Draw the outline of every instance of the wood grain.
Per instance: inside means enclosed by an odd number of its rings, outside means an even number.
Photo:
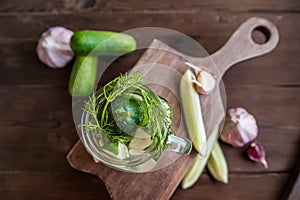
[[[24,86],[16,85],[0,85],[0,95],[8,98],[0,98],[0,113],[0,140],[1,146],[0,157],[3,162],[0,162],[0,169],[5,171],[9,170],[16,171],[38,171],[42,172],[53,171],[68,171],[68,166],[66,166],[65,156],[78,138],[72,118],[70,102],[71,104],[71,99],[66,88],[43,85],[28,85]],[[242,106],[249,110],[257,119],[260,127],[259,140],[266,145],[268,159],[270,163],[270,171],[286,172],[292,169],[294,159],[297,153],[297,146],[300,140],[299,133],[300,129],[297,125],[299,118],[298,110],[294,108],[299,107],[299,93],[297,88],[268,87],[246,86],[247,87],[228,86],[226,88],[228,105],[230,107]],[[224,150],[230,166],[229,168],[230,172],[266,172],[258,164],[252,163],[244,156],[245,150],[232,148],[227,145],[223,145]],[[261,95],[249,98],[249,93]],[[287,100],[289,100],[289,107],[285,106]],[[278,94],[271,97],[270,99],[270,94]],[[282,118],[282,116],[290,116],[287,118]],[[273,111],[271,116],[269,110]],[[20,163],[19,160],[26,160]],[[20,96],[24,97],[22,99],[18,98]],[[39,162],[35,161],[39,158]]]
[[[173,200],[190,199],[188,200],[206,199],[210,200],[219,199],[241,199],[245,200],[262,199],[260,200],[269,199],[277,199],[280,195],[280,191],[276,188],[282,188],[284,185],[288,177],[287,174],[268,173],[263,175],[261,174],[230,174],[229,178],[230,184],[226,185],[219,183],[213,181],[210,176],[202,175],[201,179],[198,181],[197,185],[190,189],[187,190],[177,189],[174,195],[171,199]]]
[[[225,86],[234,86],[238,84],[239,86],[255,85],[259,88],[259,85],[263,85],[283,87],[300,85],[300,78],[298,64],[300,61],[300,57],[295,56],[289,57],[300,50],[300,46],[299,45],[289,48],[289,45],[280,43],[271,55],[266,55],[255,60],[250,60],[239,64],[226,73],[223,79]],[[0,80],[0,84],[42,84],[65,87],[68,83],[72,62],[65,68],[58,71],[56,70],[50,69],[38,61],[34,51],[36,44],[35,42],[24,42],[12,44],[10,43],[0,43],[2,47],[0,50],[0,56],[3,58],[0,60],[2,77]],[[138,52],[119,59],[109,67],[100,83],[103,84],[119,74],[127,71],[131,69],[141,55],[142,53]],[[210,41],[208,46],[214,45],[213,38],[210,39],[204,38]],[[294,42],[300,41],[300,37],[295,39]],[[291,39],[286,42],[293,42]]]
[[[37,199],[67,200],[66,199],[78,200],[82,199],[87,200],[110,200],[109,195],[105,188],[104,184],[96,177],[84,174],[77,171],[71,171],[68,173],[19,173],[1,174],[0,179],[1,188],[0,193],[2,199],[14,199],[31,200],[33,195]],[[280,195],[280,190],[277,188],[283,188],[288,178],[288,173],[269,173],[267,174],[230,174],[229,176],[230,184],[226,185],[216,182],[207,174],[203,174],[195,186],[187,190],[177,189],[171,199],[177,200],[186,199],[190,200],[207,199],[241,199],[252,200],[253,198],[262,199],[277,199]]]
[[[291,192],[289,196],[289,200],[295,200],[300,198],[300,193],[299,189],[300,187],[300,175],[298,174],[297,178],[294,184]]]
[[[35,199],[47,199],[64,200],[68,199],[77,200],[83,199],[88,200],[110,200],[109,195],[106,190],[104,184],[98,179],[96,177],[88,176],[85,174],[76,172],[75,174],[70,168],[69,173],[40,173],[26,172],[16,171],[18,172],[5,173],[1,172],[0,177],[0,182],[1,188],[0,193],[1,199],[5,199],[9,200],[14,199],[30,200],[34,198]]]
[[[83,148],[81,143],[77,143],[67,156],[70,165],[79,170],[99,176],[104,182],[112,199],[118,200],[119,199],[137,199],[141,200],[148,199],[169,199],[172,194],[175,190],[195,158],[196,154],[192,153],[188,156],[186,155],[182,156],[172,164],[159,170],[149,173],[138,174],[121,172],[110,168],[100,163],[96,165],[91,157],[87,155],[87,151]],[[172,49],[158,40],[154,40],[149,49],[144,53],[130,73],[136,72],[146,75],[146,79],[145,82],[155,83],[155,85],[148,85],[148,87],[168,101],[172,106],[174,110],[173,118],[172,122],[173,124],[172,128],[176,131],[181,122],[180,105],[176,104],[176,100],[178,101],[168,86],[172,85],[174,80],[178,74],[157,72],[159,69],[163,70],[161,67],[155,68],[153,64],[163,64],[172,68],[172,70],[178,70],[178,73],[182,73],[182,66],[184,63],[185,59],[175,54]],[[184,128],[181,131],[177,132],[177,136],[184,137],[188,136]],[[141,67],[145,64],[151,64],[151,67]],[[157,80],[163,80],[165,84],[160,84]],[[175,82],[176,91],[178,82]],[[127,188],[123,188],[125,184]]]
[[[54,0],[46,2],[42,2],[37,0],[24,0],[22,5],[16,0],[9,0],[11,1],[3,0],[0,5],[0,12],[41,12],[50,11],[54,12],[63,11],[116,11],[129,11],[142,12],[145,10],[155,12],[163,11],[192,12],[196,10],[206,10],[210,9],[219,10],[228,10],[249,11],[256,12],[269,10],[274,11],[286,12],[290,11],[300,11],[296,9],[300,6],[298,0],[283,1],[285,0],[274,1],[254,2],[250,0],[245,0],[241,5],[239,0],[230,0],[225,2],[221,1],[203,1],[191,0],[183,2],[179,0],[171,0],[161,1],[157,0],[149,2],[142,2],[138,0],[110,0],[106,1],[102,0],[64,0]]]
[[[72,166],[76,169],[97,175],[104,181],[112,199],[131,199],[134,197],[137,199],[168,199],[172,194],[194,159],[196,154],[184,156],[171,165],[158,171],[152,173],[140,174],[130,174],[116,171],[105,166],[99,163],[95,166],[93,159],[89,156],[89,161],[82,145],[77,143],[67,156],[68,160]],[[176,112],[178,106],[173,104],[174,96],[170,95],[170,90],[166,90],[175,86],[175,92],[178,87],[178,81],[176,75],[181,74],[186,70],[183,67],[184,61],[191,60],[195,63],[206,63],[205,66],[210,67],[207,61],[211,57],[197,58],[187,56],[174,50],[158,40],[154,40],[147,51],[145,52],[135,66],[130,72],[137,72],[147,75],[147,80],[151,83],[156,83],[159,85],[149,86],[155,92],[168,100],[174,109],[173,124],[177,125],[180,124],[180,115]],[[246,59],[258,56],[271,51],[277,45],[278,37],[277,29],[268,21],[258,18],[251,18],[242,24],[225,45],[225,46],[212,56],[217,64],[218,69],[221,71],[218,75],[218,81],[222,78],[224,72],[232,66],[232,63],[236,63]],[[222,117],[222,111],[224,114],[223,106],[221,101],[216,101],[219,96],[216,96],[216,98],[206,101],[202,98],[203,119],[206,125],[211,125],[213,130],[219,123],[217,116]],[[266,26],[272,34],[269,42],[263,46],[258,46],[252,43],[252,39],[244,36],[249,36],[249,32],[254,28],[261,25]],[[235,47],[244,48],[243,53],[238,57],[234,54]],[[162,66],[167,66],[178,73],[177,74],[164,72]],[[120,189],[125,181],[130,189],[124,190]],[[218,110],[216,116],[211,110],[213,104],[215,109],[222,108]],[[162,180],[159,188],[157,182],[162,176]],[[136,187],[138,181],[144,188]],[[211,116],[214,119],[211,124],[208,123]],[[207,128],[208,136],[210,136],[211,129]],[[185,136],[182,129],[180,136]],[[219,93],[219,88],[214,90]],[[169,88],[161,87],[162,86],[169,86]],[[227,56],[224,52],[228,52]],[[223,65],[219,64],[223,61]]]
[[[187,34],[202,44],[210,54],[223,45],[241,22],[250,17],[255,16],[265,17],[273,21],[279,29],[281,40],[275,51],[268,55],[239,64],[226,73],[224,78],[229,106],[244,106],[259,119],[259,140],[266,144],[267,157],[271,167],[266,171],[258,163],[249,162],[245,155],[245,149],[237,149],[222,145],[229,164],[229,185],[223,185],[215,182],[206,174],[189,190],[177,189],[171,199],[279,199],[285,190],[298,157],[299,139],[299,95],[300,76],[299,69],[300,57],[298,56],[300,39],[299,12],[300,8],[298,0],[272,0],[258,1],[246,0],[242,2],[236,0],[220,1],[216,0],[206,1],[192,0],[188,1],[170,0],[160,1],[156,0],[149,2],[133,0],[112,0],[108,1],[96,0],[71,1],[67,0],[55,0],[51,1],[29,0],[18,1],[14,0],[1,0],[0,5],[0,89],[1,93],[0,104],[1,113],[0,128],[0,199],[49,199],[53,200],[72,199],[110,199],[104,185],[98,178],[73,170],[64,158],[68,151],[78,138],[72,124],[71,109],[67,90],[67,86],[71,65],[61,70],[51,70],[38,62],[35,52],[36,41],[42,32],[51,26],[62,25],[77,30],[90,28],[121,31],[136,27],[157,26],[174,29]],[[106,82],[122,72],[128,71],[135,63],[140,55],[121,59],[108,70],[102,83]]]
[[[195,153],[189,156],[184,156],[171,165],[158,171],[153,172],[149,173],[138,174],[128,173],[121,172],[110,168],[101,163],[95,163],[91,156],[87,153],[81,141],[78,141],[69,153],[67,157],[69,162],[73,168],[84,172],[91,173],[98,176],[103,180],[108,190],[112,199],[136,199],[140,200],[147,199],[168,199],[174,191],[185,174],[180,171],[186,171],[194,157]]]
[[[186,34],[197,39],[199,41],[203,38],[201,45],[206,46],[206,40],[214,39],[216,44],[207,47],[210,53],[219,49],[227,40],[243,21],[251,17],[261,17],[269,19],[276,24],[283,33],[290,34],[290,38],[285,39],[290,40],[300,36],[292,33],[300,29],[298,26],[292,26],[298,22],[298,13],[281,13],[277,15],[270,13],[227,12],[225,11],[208,11],[206,12],[199,12],[183,14],[143,13],[136,13],[132,12],[126,13],[121,13],[117,15],[113,13],[90,12],[76,13],[52,13],[45,15],[42,13],[26,13],[19,15],[15,13],[7,14],[0,14],[0,24],[6,24],[9,22],[10,25],[5,28],[0,30],[0,40],[15,39],[12,41],[22,40],[20,41],[29,40],[36,41],[43,31],[52,26],[64,26],[73,30],[92,29],[118,31],[123,31],[135,28],[151,26],[169,28]],[[298,45],[290,43],[292,48]]]
[[[100,29],[111,29],[111,24],[114,24],[114,30],[121,31],[126,29],[128,22],[132,27],[145,26],[161,26],[178,30],[190,35],[195,39],[211,54],[222,46],[242,21],[253,15],[244,13],[224,13],[225,22],[219,22],[215,17],[218,13],[210,13],[205,13],[181,15],[167,15],[131,14],[117,15],[127,20],[118,22],[117,18],[109,14],[103,14],[93,13],[89,15],[83,15],[82,18],[78,15],[51,15],[46,17],[42,15],[30,15],[25,17],[9,16],[0,16],[0,24],[6,24],[7,28],[0,30],[0,55],[2,59],[0,60],[2,77],[0,80],[0,84],[51,84],[63,86],[67,84],[70,72],[71,64],[66,68],[62,70],[58,73],[54,70],[47,69],[43,64],[38,61],[35,53],[36,41],[40,34],[52,25],[66,25],[75,30],[91,28]],[[300,85],[300,78],[298,64],[300,61],[300,57],[294,55],[300,51],[300,46],[296,44],[300,42],[299,27],[293,25],[298,23],[298,14],[280,14],[280,16],[267,14],[261,16],[271,19],[278,27],[280,31],[281,40],[278,46],[271,55],[266,55],[255,60],[249,60],[248,62],[240,63],[226,74],[224,78],[226,85],[258,85],[262,84],[282,86],[295,85]],[[115,63],[105,77],[102,83],[106,82],[121,72],[128,71],[135,63],[141,54],[140,53],[119,60],[119,62]],[[181,19],[175,23],[173,19],[177,17]],[[74,23],[82,20],[84,25]],[[195,19],[194,23],[187,22]],[[204,30],[200,27],[206,26]],[[8,20],[11,25],[7,25]],[[139,19],[145,19],[140,22]],[[44,26],[40,23],[46,23]],[[146,20],[150,18],[154,20]],[[35,19],[38,23],[34,23]],[[22,32],[22,37],[19,33]]]

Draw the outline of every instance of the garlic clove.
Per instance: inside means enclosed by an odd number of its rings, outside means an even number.
[[[221,134],[221,140],[235,147],[241,147],[253,140],[257,137],[258,131],[258,127],[255,119],[253,115],[249,114],[244,108],[241,108],[237,107],[239,108],[234,108],[228,109],[227,114],[227,116],[225,124]]]
[[[65,66],[71,60],[72,60],[74,54],[70,46],[70,40],[74,32],[63,27],[52,27],[42,34],[41,38],[39,39],[38,44],[36,50],[39,58],[41,62],[52,68],[61,68]]]
[[[202,71],[196,74],[197,80],[197,82],[201,83],[202,87],[197,87],[198,92],[202,94],[206,94],[206,95],[210,93],[214,88],[216,83],[216,81],[212,74],[206,71]]]
[[[194,83],[197,90],[200,94],[208,95],[214,88],[216,84],[216,82],[215,75],[208,69],[202,66],[198,67],[188,62],[185,62],[185,64],[193,69],[196,77],[196,79],[192,81]]]
[[[225,124],[221,135],[221,139],[222,141],[232,145],[232,146],[237,147],[242,147],[244,144],[243,140],[237,128],[236,129],[236,124],[231,122],[227,122],[227,120],[225,121],[229,124]]]
[[[258,142],[252,142],[249,147],[247,151],[248,156],[251,160],[262,163],[266,169],[267,167],[268,169],[268,164],[266,160],[266,155],[265,150],[262,144]]]

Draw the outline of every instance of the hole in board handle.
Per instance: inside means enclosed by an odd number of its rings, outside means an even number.
[[[255,28],[252,32],[251,36],[253,41],[257,44],[261,45],[266,44],[269,40],[271,36],[271,33],[269,29],[263,26],[259,26]]]

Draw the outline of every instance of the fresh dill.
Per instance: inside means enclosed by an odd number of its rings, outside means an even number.
[[[158,150],[162,150],[166,143],[167,135],[171,132],[171,122],[172,114],[167,114],[172,112],[169,105],[167,109],[164,105],[166,102],[145,86],[142,84],[145,77],[135,74],[129,76],[126,74],[118,77],[108,83],[95,93],[91,95],[85,103],[83,110],[90,115],[89,122],[79,125],[89,131],[91,131],[95,134],[104,134],[114,144],[122,143],[128,146],[131,140],[134,136],[134,132],[138,127],[142,127],[151,137],[152,141],[152,147]]]

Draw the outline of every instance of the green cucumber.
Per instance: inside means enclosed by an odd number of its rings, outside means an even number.
[[[97,73],[98,63],[98,57],[90,56],[76,56],[76,57],[71,74],[69,82],[69,93],[73,96],[86,96],[90,94],[94,87],[95,82]]]
[[[75,32],[71,39],[71,47],[75,54],[83,56],[91,55],[98,56],[106,56],[119,55],[127,53],[135,50],[136,46],[136,41],[132,36],[125,34],[113,32],[105,31],[99,31],[85,30],[81,31]]]

